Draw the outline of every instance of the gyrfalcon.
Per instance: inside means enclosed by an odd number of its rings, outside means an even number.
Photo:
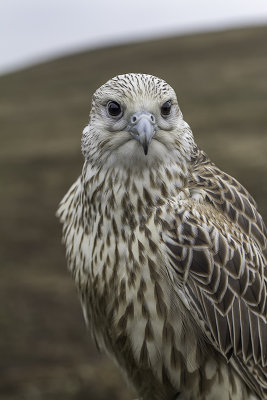
[[[174,90],[163,80],[150,75],[130,73],[115,77],[99,88],[93,96],[89,123],[82,133],[82,150],[85,160],[82,172],[63,199],[58,210],[58,215],[63,225],[63,233],[68,265],[77,286],[85,318],[97,346],[107,352],[118,364],[143,400],[224,400],[267,399],[267,304],[266,300],[267,254],[266,228],[252,197],[238,181],[219,169],[195,143],[191,129],[184,120]]]

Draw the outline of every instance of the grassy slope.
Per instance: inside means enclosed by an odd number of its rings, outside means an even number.
[[[0,281],[0,369],[0,398],[9,400],[22,399],[127,399],[131,397],[120,377],[105,357],[97,354],[86,333],[74,287],[65,265],[63,250],[60,244],[60,229],[54,216],[57,203],[81,170],[80,133],[88,118],[90,98],[95,89],[109,78],[119,73],[130,72],[147,72],[164,78],[176,89],[186,121],[190,123],[198,143],[218,165],[241,180],[256,198],[263,215],[267,220],[267,187],[266,183],[267,163],[267,50],[266,45],[267,27],[257,28],[173,38],[92,51],[60,59],[0,78],[0,117],[1,121],[0,172],[1,217],[0,232],[1,260]]]

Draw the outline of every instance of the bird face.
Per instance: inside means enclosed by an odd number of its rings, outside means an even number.
[[[183,120],[174,90],[164,81],[151,75],[141,74],[126,74],[115,77],[99,88],[93,96],[92,107],[89,126],[84,129],[82,144],[83,152],[86,158],[95,163],[103,162],[111,164],[122,164],[126,167],[136,165],[149,164],[162,161],[165,157],[181,146],[185,130],[188,126]]]

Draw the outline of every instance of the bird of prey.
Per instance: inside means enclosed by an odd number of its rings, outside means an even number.
[[[82,150],[85,161],[81,175],[68,191],[59,206],[58,215],[63,225],[63,238],[66,248],[67,262],[78,289],[85,318],[97,346],[107,352],[122,369],[143,400],[246,400],[267,399],[267,249],[266,228],[253,199],[246,189],[235,179],[219,169],[195,143],[190,127],[184,120],[174,90],[163,80],[150,75],[130,73],[115,77],[99,88],[93,95],[90,121],[82,133]]]

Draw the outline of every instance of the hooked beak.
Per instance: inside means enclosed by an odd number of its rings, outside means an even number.
[[[150,142],[155,133],[155,118],[153,114],[146,112],[140,112],[133,114],[131,117],[131,122],[129,126],[129,131],[133,138],[137,140],[142,146],[144,150],[144,154],[147,155]]]

